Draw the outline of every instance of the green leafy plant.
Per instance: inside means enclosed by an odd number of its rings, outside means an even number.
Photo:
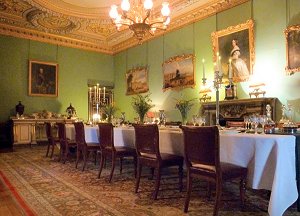
[[[102,107],[101,109],[103,113],[107,116],[107,120],[110,124],[111,123],[113,115],[115,114],[118,109],[113,103],[112,104],[108,104]]]
[[[145,95],[144,96],[140,94],[137,95],[132,98],[132,106],[135,111],[139,116],[140,120],[140,123],[143,123],[144,121],[144,117],[147,112],[153,107],[155,106],[152,104],[152,100],[150,98],[150,93]]]
[[[192,107],[194,105],[193,101],[196,99],[184,100],[186,99],[177,99],[176,101],[175,108],[179,110],[181,114],[182,120],[182,124],[186,124],[187,122],[187,118],[188,112]]]

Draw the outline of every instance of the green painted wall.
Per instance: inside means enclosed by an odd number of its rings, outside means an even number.
[[[213,69],[211,33],[214,31],[219,30],[242,23],[251,18],[255,21],[255,57],[254,77],[266,83],[267,97],[277,97],[284,104],[290,103],[294,105],[296,112],[296,120],[300,121],[299,109],[300,105],[299,92],[300,73],[296,73],[291,76],[287,76],[285,72],[286,57],[284,29],[291,24],[300,24],[300,0],[253,0],[195,23],[152,40],[141,45],[127,50],[116,55],[114,59],[115,69],[115,83],[116,101],[118,106],[121,110],[126,112],[126,116],[130,120],[137,116],[134,112],[131,106],[131,96],[125,96],[126,84],[124,79],[126,71],[137,65],[149,65],[149,89],[154,104],[156,105],[153,111],[164,109],[167,115],[168,121],[175,121],[180,120],[180,114],[175,108],[175,98],[184,97],[188,99],[199,98],[199,91],[202,80],[202,58],[206,60],[207,79],[212,81],[213,77]],[[162,72],[162,63],[171,56],[194,53],[196,57],[195,68],[195,72],[196,84],[195,88],[187,88],[180,91],[168,90],[164,92],[162,90],[163,81]],[[249,88],[252,78],[247,82],[238,83],[238,98],[249,98]],[[193,114],[197,114],[200,106],[199,99],[189,114],[189,121]],[[220,93],[220,98],[224,99],[224,89]],[[214,92],[211,99],[215,100]]]
[[[0,83],[0,97],[2,101],[0,107],[0,121],[6,121],[10,116],[15,115],[15,106],[20,99],[25,106],[25,114],[29,114],[45,109],[53,112],[65,114],[66,109],[70,103],[77,109],[77,113],[80,118],[87,119],[88,112],[87,103],[87,79],[114,82],[113,56],[92,52],[69,48],[17,38],[4,36],[0,36],[0,72],[1,76]],[[58,79],[58,98],[28,96],[28,65],[29,59],[33,59],[41,61],[52,62],[56,62],[59,64]]]

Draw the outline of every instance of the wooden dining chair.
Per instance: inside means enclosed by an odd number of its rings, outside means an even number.
[[[138,163],[137,176],[136,182],[135,193],[139,192],[138,191],[142,169],[143,166],[146,166],[156,170],[157,176],[156,175],[155,190],[153,195],[153,199],[157,199],[160,184],[161,174],[161,169],[165,167],[178,166],[179,168],[179,188],[181,192],[182,190],[183,164],[183,157],[181,156],[164,153],[160,153],[159,146],[159,132],[157,124],[148,124],[142,125],[134,124],[135,134],[135,143],[137,154]]]
[[[111,182],[113,175],[115,167],[115,162],[117,158],[120,158],[120,173],[122,173],[122,164],[123,158],[128,157],[132,157],[134,161],[134,168],[135,178],[136,176],[136,163],[137,159],[136,150],[133,148],[128,147],[124,146],[115,146],[114,143],[114,136],[113,125],[110,123],[100,123],[98,124],[99,130],[99,141],[101,153],[100,166],[98,176],[98,178],[100,178],[104,163],[107,158],[110,157],[112,162],[111,170],[109,178],[109,182]]]
[[[50,122],[46,122],[45,125],[47,140],[48,140],[47,147],[46,157],[48,157],[48,155],[51,147],[51,151],[50,158],[52,158],[53,157],[54,149],[57,142],[58,144],[59,140],[57,137],[53,136],[53,130],[52,126]]]
[[[192,127],[182,126],[183,133],[184,139],[184,151],[185,161],[187,168],[187,193],[184,208],[184,213],[188,212],[189,205],[191,192],[192,188],[192,182],[193,178],[200,178],[216,184],[216,195],[214,209],[213,214],[214,216],[218,215],[219,207],[221,198],[222,188],[223,181],[224,181],[236,178],[240,178],[240,197],[242,206],[244,205],[245,197],[245,187],[247,175],[247,168],[241,167],[237,165],[221,162],[220,161],[220,149],[219,132],[217,126],[196,127]],[[209,188],[209,196],[210,194],[210,186]]]
[[[60,159],[58,160],[62,160],[63,163],[65,163],[70,152],[71,147],[72,148],[76,148],[77,146],[76,142],[75,140],[71,140],[66,137],[66,130],[65,123],[56,123],[56,124],[58,128],[58,135],[60,146]]]
[[[88,157],[89,157],[89,153],[92,152],[95,154],[95,160],[96,158],[97,152],[99,149],[99,144],[97,143],[86,143],[85,138],[84,124],[81,122],[74,122],[75,132],[75,139],[77,146],[76,169],[78,166],[78,164],[81,154],[83,155],[84,165],[83,163],[82,171],[84,171]]]

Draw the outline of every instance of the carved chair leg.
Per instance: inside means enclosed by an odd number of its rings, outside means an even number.
[[[183,164],[180,164],[179,167],[179,191],[182,192],[183,186]]]
[[[80,151],[77,147],[76,161],[76,166],[75,166],[77,170],[79,160],[81,153],[81,149]]]
[[[100,165],[98,175],[98,180],[100,178],[104,163],[105,158],[104,154],[101,154],[100,163]]]
[[[123,161],[123,157],[120,157],[120,175],[122,172],[122,167]]]
[[[115,162],[116,158],[114,157],[116,157],[114,153],[112,153],[112,164],[111,171],[109,179],[109,184],[111,182],[113,175],[115,167]]]
[[[157,197],[159,189],[161,177],[161,168],[159,167],[158,166],[156,176],[155,189],[153,197],[154,200],[157,200]]]
[[[87,162],[88,154],[88,153],[86,149],[83,149],[82,155],[83,154],[84,163],[82,169],[83,172],[84,170]]]
[[[246,183],[245,178],[241,178],[240,183],[240,193],[241,207],[243,208],[245,204],[245,199]]]
[[[219,209],[221,200],[222,190],[222,182],[219,181],[221,180],[217,180],[216,183],[216,193],[215,204],[214,209],[213,216],[217,216],[218,214]]]
[[[50,144],[48,143],[46,155],[46,157],[48,157],[50,146]]]
[[[187,189],[185,203],[184,208],[184,212],[187,213],[188,211],[189,206],[190,198],[192,187],[192,178],[188,169],[187,176]]]
[[[138,193],[139,183],[140,185],[140,179],[142,170],[142,166],[138,161],[138,164],[137,169],[138,167],[137,172],[137,176],[136,180],[135,193]]]

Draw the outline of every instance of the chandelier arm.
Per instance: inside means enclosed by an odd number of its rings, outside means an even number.
[[[144,18],[142,23],[146,23],[144,22],[149,18],[150,14],[150,10],[147,10],[147,12],[145,18]]]

